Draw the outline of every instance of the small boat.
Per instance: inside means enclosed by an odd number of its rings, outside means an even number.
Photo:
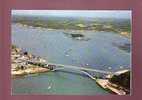
[[[51,86],[48,86],[48,89],[51,89]]]
[[[48,87],[48,89],[51,89],[52,88],[52,84],[51,83]]]
[[[69,56],[67,53],[65,56]]]

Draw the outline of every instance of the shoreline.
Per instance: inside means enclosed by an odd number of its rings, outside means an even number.
[[[83,30],[75,29],[77,30],[73,29],[59,29],[49,28],[41,27],[37,27],[30,25],[24,24],[17,22],[19,23],[14,23],[12,24],[20,25],[24,27],[28,27],[40,29],[47,29],[49,31],[57,30],[66,32],[70,31],[68,32],[73,31],[71,33],[77,32],[79,34],[84,34],[85,31],[93,32],[91,31],[96,32],[111,32],[118,33],[120,35],[130,39],[131,37],[131,35],[129,37],[129,33],[130,34],[132,34],[126,31],[121,31],[117,32],[111,31],[105,31],[91,30]]]
[[[111,93],[113,93],[119,95],[130,95],[130,94],[126,92],[130,91],[129,92],[131,91],[129,90],[124,87],[123,87],[120,85],[110,82],[109,79],[110,79],[114,76],[110,75],[108,75],[107,74],[106,79],[95,79],[96,83],[102,88]],[[115,72],[115,75],[120,75],[129,71],[130,70],[122,70]]]
[[[12,46],[11,61],[12,61],[11,64],[11,72],[12,78],[19,76],[22,76],[30,74],[41,73],[50,71],[50,69],[48,68],[43,67],[45,66],[46,59],[45,61],[43,58],[30,54],[26,51],[23,51],[19,48],[13,45]],[[33,61],[37,63],[31,63],[28,61]]]

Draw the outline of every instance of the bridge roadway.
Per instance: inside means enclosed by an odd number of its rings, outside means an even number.
[[[91,72],[95,72],[105,74],[111,74],[111,75],[115,73],[113,72],[107,71],[95,69],[91,68],[81,67],[71,65],[67,65],[52,63],[47,63],[45,67],[48,67],[48,65],[52,65],[56,68],[53,69],[53,71],[67,68],[70,69],[78,70],[86,72],[84,71],[88,72],[86,71]],[[25,62],[36,64],[40,62],[36,62],[31,60],[21,60],[23,61],[27,61]]]
[[[104,74],[113,74],[113,72],[112,72],[101,70],[90,68],[80,67],[69,65],[58,64],[52,63],[48,63],[47,66],[49,65],[53,65],[57,67],[53,70],[58,70],[66,68],[70,69],[74,69],[83,71],[96,72]]]

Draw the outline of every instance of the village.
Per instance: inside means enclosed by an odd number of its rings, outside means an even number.
[[[46,60],[45,60],[40,57],[38,57],[28,53],[29,52],[23,51],[19,48],[15,47],[17,46],[12,45],[11,60],[11,64],[12,62],[11,67],[12,67],[11,70],[12,77],[20,76],[24,75],[37,73],[40,72],[40,73],[42,72],[46,72],[50,70],[49,68],[45,68],[44,65],[45,67]],[[29,61],[35,62],[37,63],[32,63]]]

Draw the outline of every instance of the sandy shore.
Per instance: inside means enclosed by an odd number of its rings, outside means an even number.
[[[116,88],[119,87],[115,84],[110,83],[107,79],[96,79],[96,83],[101,86],[101,87],[114,93],[120,95],[126,95],[126,92],[124,90]]]

